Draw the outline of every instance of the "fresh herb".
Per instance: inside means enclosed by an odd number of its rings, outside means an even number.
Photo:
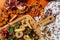
[[[30,34],[32,30],[26,30],[26,33],[29,35]]]
[[[15,23],[14,26],[17,28],[19,28],[20,24],[19,23]]]
[[[9,36],[8,39],[9,40],[13,40],[13,37]]]
[[[14,32],[14,29],[11,27],[9,30],[9,32]]]

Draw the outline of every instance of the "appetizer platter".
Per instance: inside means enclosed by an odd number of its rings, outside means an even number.
[[[3,27],[1,27],[1,29],[0,29],[1,33],[3,33],[3,35],[5,38],[8,37],[8,40],[13,40],[14,39],[14,40],[41,40],[41,31],[40,28],[45,25],[53,21],[55,19],[54,16],[50,16],[48,17],[39,23],[35,21],[30,15],[26,15],[22,17],[17,19],[18,19],[10,23],[9,23]],[[9,36],[12,36],[12,38],[9,37]],[[8,30],[5,32],[5,30]],[[1,40],[3,40],[2,38]],[[45,22],[45,21],[47,21]],[[12,33],[10,34],[10,33]],[[35,37],[37,37],[35,38]],[[12,38],[14,38],[12,39]],[[43,23],[44,22],[44,23]],[[2,30],[2,31],[1,30]],[[7,35],[8,34],[8,35]],[[15,38],[16,38],[16,39]]]
[[[58,9],[59,10],[58,7],[57,8],[57,10],[56,9],[57,12],[54,12],[54,11],[54,6],[51,10],[50,3],[52,6],[53,3],[51,2],[55,2],[56,4],[55,5],[57,5],[58,1],[57,4],[56,1],[57,0],[5,0],[5,3],[2,5],[5,5],[1,8],[0,9],[0,40],[54,40],[49,38],[53,37],[52,36],[52,35],[49,29],[51,28],[47,27],[44,27],[49,25],[51,25],[49,24],[55,23],[56,19],[56,17],[59,13]]]

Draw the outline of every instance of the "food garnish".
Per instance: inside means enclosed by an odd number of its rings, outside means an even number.
[[[9,32],[14,32],[14,28],[11,27],[9,30]]]
[[[15,23],[14,26],[17,28],[19,28],[19,23]]]
[[[12,40],[14,39],[10,36],[9,35],[8,40]]]

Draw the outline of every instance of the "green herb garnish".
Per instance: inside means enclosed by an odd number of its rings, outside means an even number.
[[[32,30],[26,30],[26,33],[29,35],[30,34]]]
[[[14,29],[11,27],[9,30],[9,32],[14,32]]]
[[[19,23],[15,23],[14,26],[17,28],[19,28],[20,24],[19,26]]]
[[[9,40],[13,40],[13,37],[9,36],[8,39]]]

